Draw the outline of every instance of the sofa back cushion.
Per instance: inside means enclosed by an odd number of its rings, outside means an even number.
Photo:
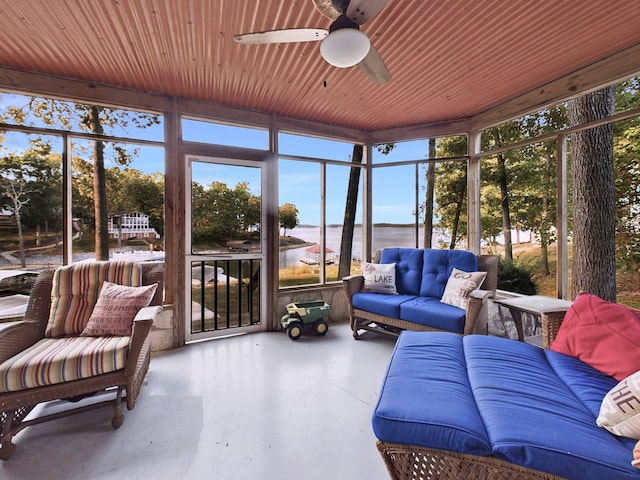
[[[397,293],[401,295],[419,295],[421,284],[423,265],[423,250],[414,248],[392,248],[386,248],[382,250],[379,263],[384,264],[396,263],[396,285]]]
[[[56,270],[54,274],[51,295],[51,307],[49,319],[45,331],[45,337],[58,337],[70,335],[79,335],[86,327],[98,297],[99,292],[103,282],[107,281],[118,284],[136,287],[142,285],[142,271],[139,264],[129,261],[97,261],[93,262],[83,262],[61,267]]]
[[[441,299],[450,276],[454,268],[467,272],[475,272],[477,269],[477,256],[471,252],[464,250],[452,250],[427,249],[419,251],[423,252],[423,266],[421,284],[419,295],[434,298]]]

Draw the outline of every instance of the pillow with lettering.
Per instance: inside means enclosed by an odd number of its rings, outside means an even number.
[[[466,310],[469,302],[469,297],[472,291],[478,289],[486,278],[487,272],[466,272],[453,267],[442,297],[441,302],[455,306]]]
[[[362,271],[364,279],[364,284],[362,291],[367,292],[391,294],[397,294],[395,275],[395,263],[385,264],[379,264],[364,262],[362,262]]]
[[[132,328],[134,319],[140,309],[149,305],[153,297],[158,285],[154,284],[146,286],[136,287],[125,286],[104,281],[101,288],[98,298],[90,317],[87,325],[80,335],[85,336],[106,336],[113,335],[126,336],[132,334]]]
[[[610,390],[604,398],[602,402],[599,414],[596,421],[597,425],[606,429],[613,434],[630,438],[640,440],[640,371],[627,377]]]

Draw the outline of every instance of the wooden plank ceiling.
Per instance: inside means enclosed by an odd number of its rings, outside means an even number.
[[[270,45],[238,45],[232,40],[235,33],[299,27],[329,28],[331,21],[317,11],[311,0],[53,0],[0,0],[0,66],[204,101],[371,131],[468,118],[629,47],[640,44],[640,0],[547,0],[525,1],[483,0],[390,0],[378,16],[361,27],[385,60],[393,79],[381,87],[368,80],[357,68],[340,69],[329,66],[320,56],[318,42]]]

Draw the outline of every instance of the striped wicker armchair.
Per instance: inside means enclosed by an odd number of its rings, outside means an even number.
[[[84,262],[41,272],[33,287],[24,319],[0,330],[0,459],[7,460],[17,448],[11,439],[27,426],[108,405],[114,408],[113,428],[118,428],[124,420],[122,404],[125,399],[129,410],[133,409],[150,361],[149,334],[153,321],[161,309],[163,291],[164,263],[138,263],[126,261]],[[56,400],[76,401],[103,391],[109,398],[103,401],[100,395],[57,413],[26,419],[27,415],[40,403]]]

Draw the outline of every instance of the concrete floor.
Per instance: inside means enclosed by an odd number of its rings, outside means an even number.
[[[8,461],[0,462],[0,478],[4,480],[49,479],[212,479],[229,480],[260,479],[297,480],[356,479],[379,480],[390,478],[376,449],[370,420],[385,370],[395,342],[392,338],[370,335],[359,341],[353,340],[347,324],[332,324],[326,337],[304,336],[294,343],[283,333],[261,333],[193,344],[177,350],[155,355],[135,410],[125,412],[125,423],[116,431],[110,425],[112,409],[108,408],[80,414],[27,428],[16,436],[17,451]]]

